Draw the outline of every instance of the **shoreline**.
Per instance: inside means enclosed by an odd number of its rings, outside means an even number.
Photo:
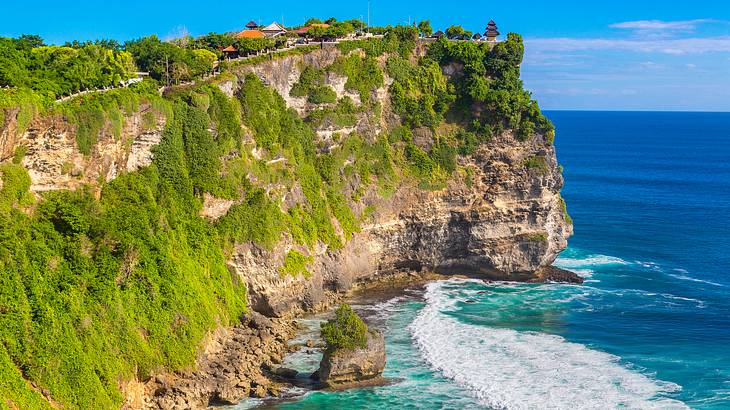
[[[309,311],[293,312],[281,318],[271,318],[252,311],[243,316],[239,324],[231,328],[222,328],[212,334],[201,350],[195,369],[180,370],[153,375],[149,380],[129,382],[124,390],[128,397],[122,409],[142,408],[147,409],[188,408],[229,408],[248,398],[258,398],[267,401],[253,407],[264,409],[273,404],[293,400],[293,397],[280,397],[282,390],[296,386],[291,380],[276,373],[287,354],[293,353],[307,346],[298,346],[289,344],[303,329],[298,320],[310,318],[328,311],[334,306],[346,300],[355,304],[370,305],[380,303],[402,295],[409,288],[421,289],[430,282],[455,278],[476,279],[486,282],[499,282],[478,274],[449,274],[426,271],[398,271],[356,283],[347,293],[328,292],[326,300]],[[582,279],[573,272],[550,266],[549,275],[539,274],[537,280],[517,281],[523,283],[544,283],[548,282],[581,283]],[[313,386],[299,387],[316,391]]]

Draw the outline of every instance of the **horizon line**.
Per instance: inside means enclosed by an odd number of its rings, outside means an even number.
[[[730,111],[714,110],[690,110],[668,109],[591,109],[569,108],[542,108],[541,111],[546,112],[554,111],[587,112],[633,112],[640,113],[638,112],[655,113],[724,113],[728,114]]]

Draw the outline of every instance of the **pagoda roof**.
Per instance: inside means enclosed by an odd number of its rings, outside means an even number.
[[[246,25],[247,28],[254,28],[258,27],[258,25],[255,21],[251,20]]]
[[[233,45],[229,45],[228,47],[222,49],[221,51],[224,52],[236,52],[237,50]]]

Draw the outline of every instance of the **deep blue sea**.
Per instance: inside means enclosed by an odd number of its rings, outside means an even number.
[[[557,127],[556,143],[566,182],[563,192],[575,225],[575,235],[556,264],[586,277],[584,286],[549,284],[535,285],[456,280],[432,283],[423,291],[414,291],[380,304],[356,306],[373,324],[386,330],[388,359],[385,375],[393,381],[387,386],[338,392],[307,392],[291,401],[263,404],[282,409],[438,409],[442,408],[547,409],[673,408],[730,409],[730,113],[576,112],[547,112]],[[311,373],[320,356],[302,351],[287,358],[287,364]],[[317,317],[307,322],[316,330]],[[246,402],[239,407],[248,407],[262,402]]]

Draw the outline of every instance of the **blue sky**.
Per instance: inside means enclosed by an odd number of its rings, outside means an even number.
[[[473,31],[482,30],[490,17],[497,22],[503,34],[513,31],[524,35],[527,49],[523,70],[525,83],[545,109],[665,110],[697,110],[730,111],[730,4],[726,1],[581,1],[438,1],[428,0],[403,2],[371,0],[371,24],[378,25],[405,23],[428,18],[434,27],[443,29],[451,24],[461,24]],[[113,38],[123,40],[153,34],[165,38],[187,33],[194,35],[240,29],[250,19],[266,22],[284,20],[285,25],[298,24],[310,16],[346,18],[367,17],[367,1],[316,2],[286,0],[257,2],[220,0],[202,1],[88,1],[61,2],[46,0],[23,2],[4,0],[0,16],[0,36],[16,36],[22,33],[40,34],[50,43],[60,43],[72,39]]]

